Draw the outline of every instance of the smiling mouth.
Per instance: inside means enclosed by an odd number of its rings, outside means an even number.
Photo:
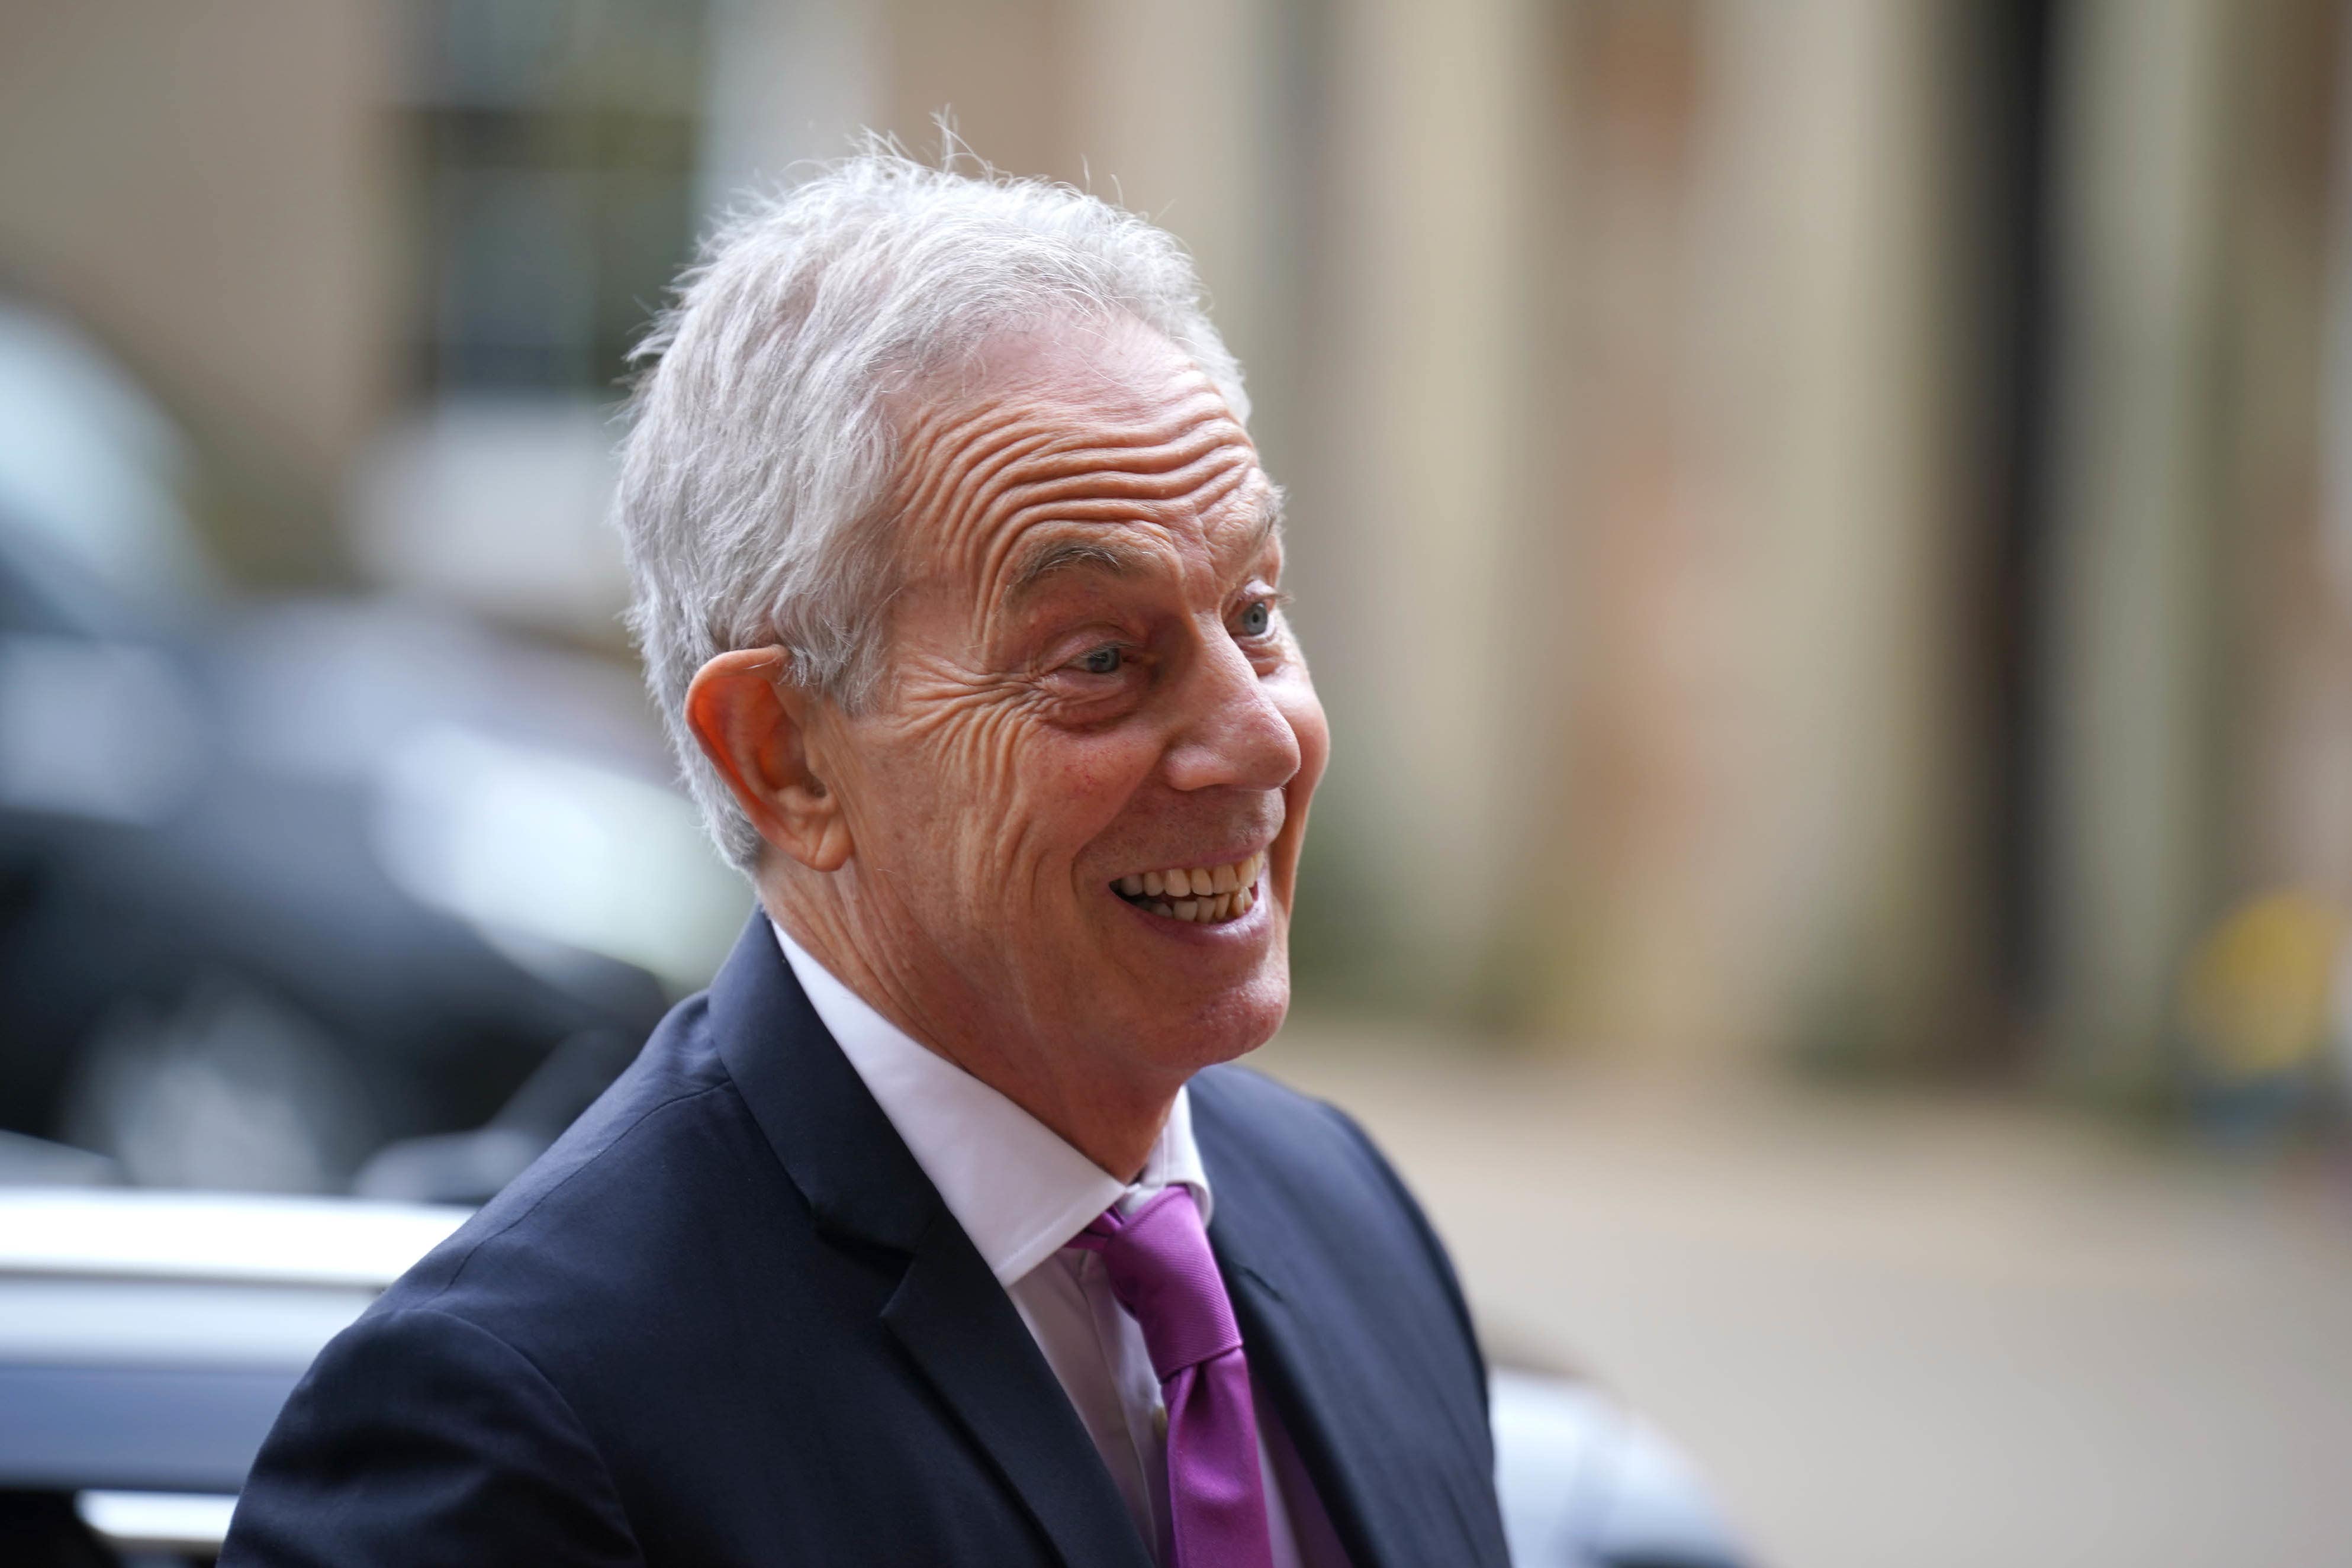
[[[1113,892],[1132,905],[1186,923],[1219,924],[1245,916],[1263,895],[1256,883],[1267,860],[1263,851],[1234,862],[1203,868],[1181,868],[1128,874],[1111,884]]]

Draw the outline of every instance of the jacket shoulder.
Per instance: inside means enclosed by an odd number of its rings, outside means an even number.
[[[528,1358],[478,1325],[428,1308],[372,1314],[332,1342],[294,1393],[260,1454],[242,1494],[221,1561],[231,1568],[410,1562],[517,1562],[614,1568],[642,1561],[612,1480],[572,1409]]]
[[[529,1351],[549,1318],[578,1323],[577,1311],[586,1302],[614,1310],[658,1274],[652,1266],[711,1243],[698,1232],[740,1212],[746,1185],[788,1188],[718,1056],[703,997],[684,1001],[659,1025],[636,1060],[545,1154],[389,1290],[370,1312],[372,1315],[423,1309],[467,1319]]]
[[[1255,1175],[1279,1175],[1286,1186],[1315,1191],[1322,1197],[1408,1211],[1414,1221],[1425,1227],[1419,1207],[1374,1142],[1352,1117],[1337,1106],[1281,1083],[1252,1068],[1228,1064],[1204,1070],[1191,1082],[1195,1124],[1206,1149],[1213,1145],[1222,1165],[1247,1166]]]

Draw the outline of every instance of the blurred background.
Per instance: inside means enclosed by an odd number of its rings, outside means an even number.
[[[626,585],[604,517],[626,350],[724,203],[877,127],[932,152],[937,112],[999,168],[1070,181],[1152,216],[1191,246],[1258,402],[1254,434],[1292,500],[1290,587],[1338,739],[1297,911],[1300,1003],[1268,1066],[1360,1112],[1428,1197],[1499,1352],[1597,1375],[1683,1441],[1769,1563],[2352,1563],[2352,1167],[2344,1117],[2352,1044],[2352,26],[2327,0],[0,0],[0,1174],[15,1178],[474,1200],[518,1169],[725,954],[747,903],[676,792],[618,622]]]

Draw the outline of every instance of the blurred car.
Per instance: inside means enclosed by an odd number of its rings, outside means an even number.
[[[207,1562],[217,1551],[246,1472],[279,1406],[317,1351],[397,1276],[467,1218],[466,1207],[298,1197],[0,1187],[0,1540],[11,1541],[11,1568],[107,1568]],[[1497,1372],[1492,1407],[1504,1522],[1518,1568],[1735,1568],[1745,1560],[1689,1467],[1663,1438],[1587,1384],[1525,1372]]]
[[[1490,1381],[1490,1417],[1495,1437],[1498,1495],[1513,1560],[1521,1568],[1738,1568],[1749,1561],[1692,1464],[1664,1436],[1604,1389],[1580,1379],[1498,1365]]]
[[[702,841],[632,675],[615,664],[532,645],[449,614],[366,598],[245,603],[221,592],[184,507],[184,442],[145,392],[62,322],[0,298],[0,1127],[105,1155],[95,1175],[142,1185],[479,1199],[493,1192],[618,1072],[672,998],[700,984],[735,935],[749,895]]]
[[[8,1563],[30,1568],[206,1560],[217,1551],[236,1492],[278,1410],[311,1356],[396,1276],[467,1218],[462,1207],[267,1196],[115,1191],[58,1187],[0,1189],[0,1535]]]

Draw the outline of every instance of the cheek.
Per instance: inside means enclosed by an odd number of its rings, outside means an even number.
[[[1118,821],[1157,765],[1158,750],[1147,740],[1101,735],[1082,737],[1049,730],[1033,738],[1023,772],[1020,805],[1037,824],[1034,839],[1039,852],[1066,860],[1075,858]]]
[[[971,693],[912,693],[896,715],[871,729],[863,771],[867,788],[859,840],[876,847],[876,862],[887,862],[891,877],[908,885],[923,885],[932,899],[953,894],[961,903],[976,889],[998,881],[1007,858],[1005,839],[1020,822],[1017,724],[1003,702]]]
[[[900,820],[890,831],[898,841],[919,841],[933,866],[952,865],[955,881],[1021,898],[1024,889],[1068,886],[1066,864],[1116,820],[1153,765],[1150,747],[1110,735],[1074,735],[1040,720],[1017,699],[998,696],[950,698],[928,706],[918,720],[899,728],[878,759],[877,774],[889,780],[882,795]]]

